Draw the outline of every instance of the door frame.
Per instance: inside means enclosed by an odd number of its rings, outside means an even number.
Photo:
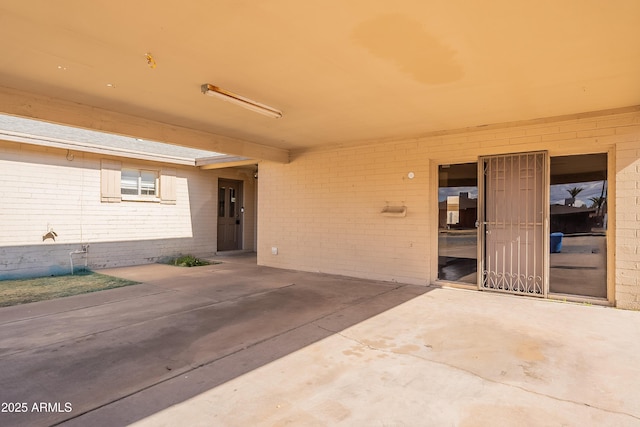
[[[607,252],[607,272],[606,279],[607,294],[606,299],[575,295],[561,294],[548,292],[546,298],[548,299],[608,306],[615,306],[616,298],[615,272],[616,256],[615,250],[616,246],[616,180],[617,154],[615,144],[586,145],[582,142],[572,141],[565,144],[545,147],[548,154],[546,177],[548,185],[550,162],[551,157],[606,153],[608,161],[607,173],[608,187],[608,203]],[[479,286],[465,283],[447,280],[438,278],[438,199],[438,173],[440,165],[476,162],[483,155],[471,154],[463,156],[446,156],[431,158],[430,163],[429,178],[430,200],[435,200],[429,215],[431,219],[429,252],[436,255],[430,257],[429,282],[435,286],[440,286],[471,290],[477,290]],[[549,254],[545,254],[547,265],[545,273],[547,284],[549,280]],[[549,188],[546,188],[546,203],[549,204]],[[481,259],[481,247],[478,243],[478,259]],[[487,156],[505,154],[510,153],[488,153]],[[519,154],[517,151],[511,154]]]

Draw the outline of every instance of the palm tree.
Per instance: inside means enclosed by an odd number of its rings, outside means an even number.
[[[568,206],[573,206],[575,203],[575,197],[585,189],[581,187],[574,187],[566,190],[570,195],[571,197],[568,201]]]
[[[574,187],[567,190],[565,191],[568,191],[571,197],[575,199],[575,198],[578,194],[584,190],[584,188],[580,187]]]
[[[600,196],[596,197],[592,197],[588,199],[592,202],[591,208],[596,208],[596,215],[600,215],[601,214],[601,210],[606,201],[606,197]]]

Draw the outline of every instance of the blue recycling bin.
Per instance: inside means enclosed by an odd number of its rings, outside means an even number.
[[[560,253],[562,249],[562,243],[563,233],[559,232],[555,232],[550,234],[550,252],[553,253]]]

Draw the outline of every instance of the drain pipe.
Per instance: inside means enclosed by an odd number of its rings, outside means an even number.
[[[73,275],[74,274],[73,257],[74,254],[85,254],[84,259],[85,257],[85,270],[87,269],[88,265],[88,252],[89,244],[86,244],[81,246],[82,250],[76,250],[69,252],[69,256],[71,269],[71,275]]]

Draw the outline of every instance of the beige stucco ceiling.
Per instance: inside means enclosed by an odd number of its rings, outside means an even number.
[[[258,144],[290,150],[336,144],[411,137],[435,131],[640,105],[640,0],[489,1],[361,0],[339,1],[257,1],[75,0],[3,0],[0,4],[0,85],[11,91],[0,92],[0,112],[74,124],[83,123],[71,116],[84,110],[117,112],[120,123],[130,116],[230,138]],[[283,118],[274,120],[200,93],[200,85],[208,82],[284,111]],[[58,101],[79,107],[67,116],[54,113]],[[158,65],[152,69],[144,56],[149,51]],[[36,96],[19,103],[14,100],[28,94]],[[172,142],[186,144],[178,134]],[[96,128],[95,121],[85,125]]]

